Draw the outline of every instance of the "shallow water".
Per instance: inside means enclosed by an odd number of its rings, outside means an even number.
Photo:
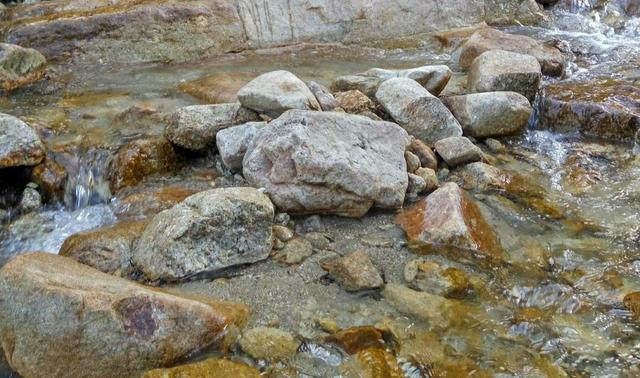
[[[496,165],[508,172],[523,175],[544,193],[542,205],[506,203],[500,196],[480,195],[475,197],[503,240],[510,264],[496,269],[474,263],[457,264],[478,282],[474,296],[461,300],[469,311],[452,315],[461,319],[447,324],[432,324],[402,314],[375,295],[355,296],[321,283],[307,284],[279,304],[269,303],[270,290],[291,289],[304,283],[294,274],[274,263],[257,264],[229,282],[194,282],[174,289],[250,301],[257,306],[254,323],[265,323],[274,318],[291,331],[309,338],[291,364],[301,375],[335,376],[346,355],[327,344],[312,340],[318,333],[312,321],[320,314],[331,314],[342,327],[377,324],[390,325],[408,350],[426,350],[443,355],[434,366],[423,368],[403,354],[401,364],[406,377],[438,376],[452,363],[449,377],[478,370],[499,377],[564,376],[552,367],[560,366],[568,376],[627,377],[640,375],[640,328],[621,302],[625,293],[640,291],[640,157],[634,144],[619,144],[538,129],[535,118],[523,136],[508,141],[507,153],[494,154]],[[49,86],[0,101],[0,111],[15,114],[45,128],[50,149],[79,148],[80,160],[69,163],[76,168],[68,183],[64,204],[20,218],[4,228],[0,242],[0,265],[17,253],[38,249],[56,254],[66,236],[117,221],[118,200],[112,200],[104,181],[106,156],[124,142],[145,135],[161,134],[164,117],[180,106],[202,102],[179,89],[182,84],[205,77],[229,76],[242,80],[275,69],[288,69],[303,78],[327,84],[338,75],[360,72],[372,67],[399,68],[449,61],[449,55],[428,50],[391,51],[325,48],[284,51],[276,55],[256,54],[183,65],[151,65],[132,67],[55,67],[54,79]],[[602,23],[602,15],[592,12],[585,2],[573,2],[570,11],[558,11],[546,28],[509,28],[511,32],[526,34],[542,40],[564,39],[573,47],[574,59],[564,80],[585,81],[608,75],[637,83],[640,78],[640,34],[638,19],[627,20],[621,30]],[[387,281],[399,281],[404,262],[416,257],[406,248],[391,214],[374,214],[360,223],[328,217],[325,224],[336,240],[334,251],[344,251],[365,246],[384,267]],[[135,106],[160,114],[145,120],[123,118],[122,114]]]

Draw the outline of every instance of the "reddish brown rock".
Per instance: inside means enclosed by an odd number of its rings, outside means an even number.
[[[632,141],[640,128],[640,87],[627,82],[612,80],[603,80],[578,83],[560,83],[547,86],[544,95],[541,100],[540,123],[542,127],[561,132],[571,132],[578,131],[586,135],[610,139],[617,141]]]
[[[502,252],[502,248],[497,236],[485,219],[476,204],[454,183],[449,182],[443,185],[437,190],[424,199],[409,208],[402,210],[396,219],[405,232],[410,243],[417,248],[424,249],[429,252],[436,252],[440,250],[456,252],[471,251],[492,259],[500,259]]]
[[[261,374],[259,370],[242,363],[224,359],[212,358],[203,361],[179,366],[167,369],[157,369],[146,372],[142,378],[227,378],[231,377],[236,378],[260,378]]]
[[[179,164],[179,159],[173,147],[169,141],[162,137],[151,137],[153,138],[141,139],[126,144],[119,149],[109,166],[109,179],[112,192],[115,192],[123,188],[133,186],[141,182],[149,176],[156,174],[176,172]]]
[[[34,167],[32,171],[32,180],[37,184],[47,200],[58,200],[63,198],[67,176],[66,169],[51,157],[47,156],[42,163]]]

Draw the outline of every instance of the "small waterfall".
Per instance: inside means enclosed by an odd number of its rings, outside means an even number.
[[[71,211],[81,209],[93,205],[108,203],[111,197],[108,180],[106,176],[107,167],[110,156],[109,152],[105,150],[90,150],[78,159],[74,168],[69,173],[65,189],[65,193],[64,200],[66,208]]]

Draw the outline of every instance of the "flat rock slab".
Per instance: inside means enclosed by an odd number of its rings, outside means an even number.
[[[21,166],[33,166],[38,164],[45,158],[45,151],[44,146],[37,134],[28,124],[17,118],[8,114],[0,113],[0,168],[7,168]]]
[[[243,305],[221,302],[183,298],[103,273],[68,258],[46,253],[34,253],[17,256],[5,265],[0,272],[0,341],[9,365],[23,377],[121,377],[138,376],[147,370],[172,364],[191,353],[214,345],[222,338],[228,327],[245,325],[249,310]]]
[[[544,95],[541,99],[540,127],[561,132],[580,132],[585,135],[609,139],[615,141],[634,141],[640,128],[640,87],[627,82],[614,80],[605,80],[603,81],[553,84],[546,87]]]
[[[502,247],[496,234],[481,213],[478,207],[457,184],[450,182],[445,184],[424,199],[404,210],[397,216],[396,220],[405,232],[409,242],[416,248],[432,252],[444,251],[458,254],[468,252],[493,260],[500,259],[502,255]]]
[[[382,83],[376,93],[376,98],[394,120],[410,134],[426,143],[431,145],[441,139],[462,135],[462,128],[456,119],[441,101],[430,93],[415,80],[404,78],[393,78]]]
[[[192,195],[181,203],[156,215],[146,228],[133,252],[132,261],[134,266],[142,272],[147,279],[173,281],[214,273],[223,268],[260,261],[268,257],[272,247],[272,227],[274,215],[274,208],[269,198],[254,188],[228,188],[211,190]]]
[[[533,103],[539,88],[542,75],[539,64],[535,58],[529,55],[522,54],[498,50],[492,50],[484,53],[475,59],[471,66],[468,78],[468,89],[473,92],[483,92],[510,91],[520,93]]]
[[[402,206],[408,183],[404,155],[405,149],[409,142],[409,136],[402,128],[395,124],[344,113],[324,112],[290,111],[260,130],[246,154],[243,164],[244,176],[253,187],[264,187],[278,209],[284,212],[310,214],[332,214],[351,217],[361,217],[373,207],[386,208],[398,208]]]
[[[293,74],[287,71],[273,71],[259,76],[240,89],[238,93],[238,98],[241,104],[245,107],[268,115],[272,117],[276,117],[288,110],[296,109],[303,110],[322,110],[315,96],[304,82]]]
[[[476,137],[499,137],[518,134],[525,128],[532,113],[533,109],[527,98],[515,92],[487,92],[458,96],[445,97],[443,101],[462,126],[465,135]]]
[[[461,46],[459,61],[459,66],[463,69],[469,69],[476,58],[486,52],[493,50],[500,50],[529,55],[534,57],[539,63],[544,74],[550,76],[561,76],[563,72],[566,61],[560,50],[554,47],[542,44],[532,38],[526,36],[510,34],[491,28],[485,28],[477,31]]]
[[[176,145],[189,150],[197,151],[201,151],[212,145],[216,142],[216,133],[231,126],[259,120],[258,114],[246,108],[242,107],[240,103],[225,103],[227,104],[203,105],[194,105],[181,108],[174,112],[165,130],[165,135],[167,139]]]

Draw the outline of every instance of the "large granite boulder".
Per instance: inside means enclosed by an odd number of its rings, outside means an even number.
[[[240,89],[238,93],[238,99],[243,106],[261,113],[276,117],[288,110],[294,109],[305,110],[321,110],[320,105],[314,95],[306,84],[292,73],[280,70],[263,74],[259,76]]]
[[[525,128],[532,113],[533,109],[527,98],[515,92],[488,92],[457,96],[451,96],[442,100],[460,123],[465,134],[475,137],[498,137],[516,134],[520,132]]]
[[[410,134],[428,144],[432,144],[439,140],[444,138],[462,135],[462,128],[456,119],[441,101],[430,93],[416,81],[408,78],[392,78],[381,84],[376,94],[376,98],[394,120]]]
[[[103,273],[64,257],[43,253],[32,253],[15,257],[0,270],[0,342],[8,364],[23,377],[122,377],[139,376],[147,370],[172,364],[194,352],[216,346],[229,327],[242,327],[248,318],[248,309],[242,305],[203,299],[191,299],[170,294]]]
[[[114,225],[74,234],[67,238],[60,249],[59,255],[68,257],[106,273],[126,277],[132,273],[131,260],[132,250],[148,224],[148,219],[136,221],[124,221]]]
[[[45,158],[45,151],[44,146],[37,134],[28,124],[13,116],[6,114],[0,113],[0,169],[5,168],[21,166],[33,166],[38,164]]]
[[[227,104],[204,105],[194,105],[181,108],[174,112],[165,130],[165,137],[174,144],[183,148],[195,151],[202,151],[208,147],[215,143],[217,132],[231,126],[259,120],[258,115],[254,112],[241,106],[240,103],[225,103]]]
[[[577,131],[588,136],[610,139],[614,141],[633,141],[637,136],[640,129],[640,87],[628,82],[608,79],[596,81],[564,83],[553,84],[546,87],[540,102],[540,127],[561,132],[573,132]]]
[[[0,88],[7,91],[10,91],[37,81],[43,78],[46,72],[46,67],[47,63],[45,58],[41,53],[34,49],[21,47],[16,45],[4,43],[0,43]]]
[[[362,217],[371,207],[388,208],[398,208],[402,206],[408,182],[404,157],[405,148],[410,142],[408,134],[400,127],[392,123],[372,120],[366,117],[342,113],[324,112],[290,111],[260,130],[246,154],[243,163],[244,176],[250,184],[256,187],[264,187],[276,206],[284,212],[314,214],[333,214],[351,217]]]
[[[461,47],[459,53],[459,66],[463,69],[469,69],[476,58],[486,52],[493,50],[500,50],[529,55],[533,56],[540,64],[542,73],[549,76],[560,76],[563,74],[566,60],[560,51],[555,47],[542,44],[532,38],[526,36],[510,34],[491,28],[483,28],[474,33]]]
[[[181,203],[156,215],[146,228],[133,252],[132,261],[134,266],[142,272],[147,279],[173,281],[213,273],[223,268],[256,262],[267,258],[272,248],[272,229],[274,214],[274,207],[268,197],[254,188],[226,188],[202,192],[189,197]]]
[[[442,251],[456,253],[471,253],[495,260],[500,259],[502,252],[501,244],[496,234],[483,216],[478,207],[457,184],[450,182],[443,185],[426,198],[404,210],[398,215],[397,220],[405,232],[409,241],[413,246],[434,252]]]
[[[373,68],[363,73],[361,75],[376,77],[382,80],[386,80],[394,78],[407,78],[415,80],[428,90],[432,94],[435,96],[439,95],[446,86],[452,75],[451,69],[445,65],[432,65],[408,69],[400,70],[392,70],[377,68]]]
[[[468,89],[473,92],[483,92],[510,91],[519,93],[526,97],[529,101],[533,102],[536,96],[541,80],[542,76],[539,63],[533,56],[500,50],[492,50],[484,53],[475,59],[471,66],[468,78]]]

